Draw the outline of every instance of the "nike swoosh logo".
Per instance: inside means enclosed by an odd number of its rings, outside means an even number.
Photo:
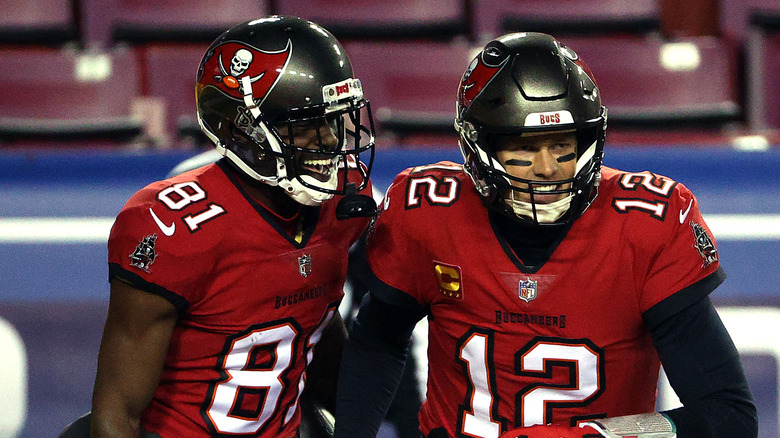
[[[163,223],[154,212],[150,206],[149,210],[154,220],[165,236],[172,236],[175,231],[175,222],[168,226]]]
[[[680,211],[680,212],[679,216],[680,224],[684,223],[685,220],[692,206],[693,199],[691,199],[687,208],[685,211]]]

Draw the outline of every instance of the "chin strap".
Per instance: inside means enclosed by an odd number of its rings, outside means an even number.
[[[608,418],[591,421],[585,424],[599,431],[604,437],[611,438],[677,438],[676,427],[670,419],[662,414],[657,413],[650,413],[617,417]]]
[[[359,217],[374,217],[377,213],[377,205],[373,198],[367,195],[360,194],[352,182],[347,185],[346,193],[337,205],[336,213],[337,219],[342,220]]]
[[[516,199],[514,198],[515,192],[510,190],[510,196],[504,200],[512,209],[516,215],[523,216],[534,219],[534,208],[536,211],[536,220],[540,223],[552,223],[559,219],[569,210],[572,199],[571,193],[564,198],[554,202],[547,204],[538,203],[534,204]]]
[[[297,178],[305,179],[308,183],[314,185],[321,184],[330,189],[336,189],[338,182],[338,178],[337,171],[334,169],[328,181],[324,183],[320,183],[315,179],[307,175],[301,175],[296,178],[290,179],[286,178],[279,179],[278,184],[287,194],[297,202],[303,205],[310,206],[316,206],[334,197],[334,194],[312,189],[302,184]]]

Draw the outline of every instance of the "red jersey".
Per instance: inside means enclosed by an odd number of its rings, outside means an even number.
[[[339,196],[312,210],[291,237],[281,222],[244,192],[234,173],[218,162],[145,187],[133,196],[118,215],[109,238],[110,275],[129,282],[136,287],[163,296],[176,305],[180,316],[174,329],[158,388],[142,417],[142,427],[163,437],[236,436],[269,437],[295,437],[300,421],[298,401],[314,346],[341,301],[347,268],[348,250],[368,224],[368,219],[336,220],[335,209]]]
[[[723,281],[714,240],[700,213],[696,199],[684,185],[653,173],[627,173],[604,167],[597,199],[568,231],[544,264],[529,270],[492,225],[488,209],[460,165],[446,162],[406,170],[394,180],[368,242],[368,262],[377,279],[409,295],[429,311],[428,380],[427,398],[420,412],[421,431],[427,436],[432,429],[444,428],[451,437],[495,437],[514,427],[553,423],[574,424],[588,419],[653,412],[660,363],[642,314],[672,295],[699,300]],[[672,299],[661,306],[670,314],[681,309]]]

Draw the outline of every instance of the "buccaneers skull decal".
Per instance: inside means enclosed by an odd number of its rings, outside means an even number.
[[[484,87],[488,84],[501,68],[509,57],[504,56],[496,47],[488,47],[473,60],[462,77],[460,90],[458,100],[463,111],[468,108],[473,100],[478,96]]]
[[[251,95],[257,100],[261,102],[275,85],[283,72],[290,58],[292,46],[289,40],[284,50],[273,52],[263,51],[238,42],[228,42],[221,44],[208,53],[199,81],[204,85],[214,85],[227,94],[237,99],[241,99],[246,94],[242,88],[242,79],[248,76],[252,86]]]

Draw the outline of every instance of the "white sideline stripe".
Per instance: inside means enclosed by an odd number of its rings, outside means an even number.
[[[30,244],[73,243],[106,243],[115,218],[111,217],[41,217],[9,218],[0,218],[0,243]],[[705,216],[705,220],[710,227],[717,241],[746,240],[754,241],[775,240],[780,240],[780,215],[728,215],[714,214]]]
[[[703,216],[709,226],[716,240],[716,241],[733,240],[780,240],[780,215],[730,215],[713,214]]]
[[[31,217],[29,218],[0,218],[0,243],[31,244],[74,243],[78,244],[91,243],[107,243],[110,230],[116,218],[110,217]]]

